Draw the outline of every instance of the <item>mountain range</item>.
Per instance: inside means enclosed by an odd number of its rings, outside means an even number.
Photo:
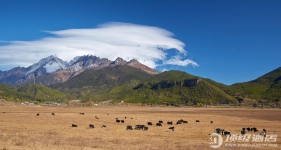
[[[17,67],[7,71],[0,71],[0,98],[16,101],[21,101],[25,100],[34,101],[53,101],[66,102],[71,99],[79,99],[85,102],[90,101],[99,102],[109,100],[113,100],[114,104],[121,101],[128,103],[162,104],[171,105],[209,105],[224,104],[237,105],[246,104],[258,106],[262,104],[273,106],[280,106],[281,92],[281,68],[276,69],[254,80],[243,83],[238,83],[228,86],[217,82],[213,80],[192,75],[185,72],[173,70],[160,73],[142,64],[134,59],[127,62],[121,58],[112,61],[105,58],[101,58],[94,56],[89,55],[76,57],[68,63],[55,56],[49,56],[26,68],[22,67]]]
[[[142,70],[151,74],[158,74],[158,72],[140,63],[134,59],[128,62],[122,59],[123,58],[118,58],[114,61],[109,60],[105,58],[101,58],[94,56],[90,55],[84,56],[78,56],[69,62],[64,61],[59,58],[55,56],[51,55],[51,56],[42,59],[38,62],[26,68],[22,67],[17,67],[7,71],[0,71],[0,83],[4,83],[12,85],[25,85],[36,82],[46,85],[49,85],[57,83],[61,83],[66,81],[70,79],[84,71],[88,69],[96,70],[111,66],[122,65],[131,66]]]

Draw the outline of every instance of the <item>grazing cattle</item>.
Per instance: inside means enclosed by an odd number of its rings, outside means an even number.
[[[106,125],[102,125],[102,128],[106,128]]]
[[[174,127],[170,127],[168,128],[172,131],[174,131]]]
[[[168,121],[167,123],[168,125],[172,125],[174,123],[172,121]]]
[[[246,134],[246,130],[242,130],[241,133],[241,135],[245,135]]]
[[[94,128],[94,125],[93,124],[89,124],[89,128]]]
[[[163,121],[161,120],[159,120],[159,123],[163,124]]]
[[[252,129],[248,127],[249,128],[246,128],[248,132]]]
[[[246,128],[244,127],[243,126],[242,131],[246,131]]]
[[[182,124],[182,122],[181,121],[177,121],[176,125],[177,124]]]
[[[215,133],[220,134],[221,134],[221,129],[220,128],[216,128],[215,131]]]
[[[37,113],[36,116],[39,116],[41,114]]]
[[[52,113],[50,114],[54,116],[55,114],[56,113]]]
[[[126,128],[126,130],[133,130],[132,126],[128,125]]]
[[[148,127],[144,127],[143,130],[147,131],[148,129]]]
[[[79,127],[77,125],[73,124],[72,123],[72,127]]]
[[[221,129],[221,135],[224,135],[225,130],[223,129]]]
[[[196,122],[201,122],[198,120],[196,120]]]
[[[133,119],[132,117],[131,119]]]
[[[84,113],[79,113],[80,115],[84,115]]]
[[[121,120],[121,123],[124,123],[124,120]]]
[[[100,119],[96,116],[95,117],[96,119]]]
[[[139,130],[144,130],[145,126],[146,125],[136,125],[134,129]]]
[[[162,124],[160,123],[156,123],[156,126],[161,126],[162,128]]]
[[[263,129],[261,134],[259,135],[266,137],[266,134],[267,130],[265,129]]]
[[[152,126],[152,122],[147,122],[147,124]]]
[[[210,121],[210,123],[213,123],[213,121]]]
[[[258,132],[257,128],[253,127],[253,131],[256,132]]]
[[[125,115],[125,120],[127,118]]]
[[[222,133],[226,136],[231,136],[231,133],[229,131],[225,131]]]
[[[188,121],[183,120],[182,123],[188,123]]]
[[[120,120],[116,120],[117,123],[120,123]]]

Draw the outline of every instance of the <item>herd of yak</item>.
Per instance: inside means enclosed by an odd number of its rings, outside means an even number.
[[[148,126],[152,126],[154,124],[151,122],[147,122],[147,126],[138,124],[139,125],[135,125],[134,129],[131,125],[127,125],[126,130],[142,130],[146,131],[148,130]],[[181,119],[176,122],[176,125],[180,124],[184,124],[188,123],[188,121]],[[156,123],[156,126],[158,126],[162,127],[163,122],[164,121],[160,120]],[[123,120],[121,120],[117,118],[115,118],[116,123],[125,123],[125,121]],[[173,121],[167,121],[167,125],[173,125]],[[175,127],[173,126],[168,128],[169,130],[174,131]],[[95,126],[93,124],[89,124],[89,128],[95,128]],[[78,127],[78,125],[74,124],[72,124],[71,127]],[[106,125],[102,125],[102,128],[106,128]],[[79,113],[80,115],[84,115],[84,113]],[[37,113],[36,116],[38,116],[41,114]],[[55,115],[55,113],[51,113],[51,115]],[[95,117],[96,119],[100,119],[96,116]],[[201,122],[198,120],[194,121],[197,122]],[[210,121],[210,123],[213,123],[213,121]],[[127,119],[127,117],[124,118]],[[109,115],[108,113],[107,115]],[[133,119],[132,117],[131,119]]]
[[[148,130],[148,126],[152,126],[154,124],[151,122],[147,122],[147,126],[138,124],[139,125],[135,125],[134,129],[131,125],[127,125],[126,130],[142,130],[146,131]],[[217,128],[216,128],[214,132],[218,134],[224,135],[227,136],[231,136],[231,134],[230,132],[223,129]],[[250,127],[247,128],[243,127],[241,131],[241,135],[245,135],[246,133],[246,131],[251,132],[258,132],[258,129],[255,127],[250,128]],[[188,121],[181,119],[176,122],[176,125],[180,124],[184,124],[189,122]],[[156,126],[158,126],[162,127],[163,122],[164,121],[160,120],[156,123]],[[126,121],[115,118],[116,123],[123,123]],[[265,137],[266,137],[266,134],[267,130],[265,129],[263,129],[261,135]],[[173,121],[167,121],[167,125],[173,125]],[[168,128],[169,130],[174,131],[175,129],[175,127],[173,126]],[[93,124],[89,124],[89,128],[95,128]],[[72,124],[71,127],[78,127],[78,125],[74,124]],[[106,125],[103,125],[100,127],[105,128],[106,128]],[[84,113],[79,113],[80,115],[84,115]],[[38,116],[41,114],[37,113],[36,116]],[[96,119],[100,119],[96,116],[95,117]],[[197,122],[201,122],[198,120],[194,121]],[[53,113],[51,113],[51,115],[56,115]],[[210,123],[213,123],[213,121],[210,121]],[[127,119],[127,117],[124,118]],[[108,113],[107,115],[109,115]],[[132,117],[131,119],[133,119]]]

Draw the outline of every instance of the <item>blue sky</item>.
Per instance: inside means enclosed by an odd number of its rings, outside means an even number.
[[[82,44],[86,36],[81,36],[80,32],[92,33],[91,38],[102,40],[98,37],[107,38],[111,32],[126,35],[118,50],[107,49],[106,54],[102,53],[102,49],[94,53],[114,58],[120,53],[121,57],[136,58],[160,71],[165,70],[182,70],[194,75],[212,79],[228,85],[239,82],[244,82],[252,80],[281,66],[280,60],[281,52],[281,0],[215,0],[211,1],[195,0],[122,0],[39,0],[0,0],[0,53],[0,70],[7,70],[17,66],[28,66],[49,55],[55,53],[60,54],[62,47],[53,41],[71,42],[75,38]],[[146,40],[141,41],[151,43],[149,44],[143,43],[139,44],[142,49],[136,49],[131,52],[127,44],[122,43],[131,39],[134,33],[142,36],[141,32],[145,33]],[[159,49],[171,48],[161,52],[152,46],[161,45]],[[73,54],[84,54],[88,52],[80,47],[81,51]],[[129,33],[119,27],[128,28]],[[51,47],[47,45],[46,41],[51,41]],[[171,63],[176,57],[178,61]],[[111,42],[116,38],[110,38]],[[185,51],[180,51],[181,47]],[[61,39],[67,37],[67,40]],[[77,47],[80,45],[71,45]],[[126,55],[132,53],[135,55]],[[153,43],[150,41],[158,41]]]

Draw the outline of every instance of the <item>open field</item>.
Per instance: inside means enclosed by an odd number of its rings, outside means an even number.
[[[102,149],[173,149],[181,150],[192,149],[214,149],[210,147],[210,134],[214,132],[214,129],[218,127],[229,131],[233,134],[240,134],[241,127],[255,127],[261,130],[264,128],[268,130],[268,135],[273,134],[278,135],[277,141],[272,143],[278,145],[271,147],[228,147],[223,144],[219,149],[281,149],[281,109],[225,108],[188,108],[166,107],[142,107],[110,106],[86,107],[51,107],[12,105],[10,106],[0,106],[0,150],[4,149],[8,150],[13,149],[45,149],[52,150],[63,149],[67,150],[71,149],[75,150]],[[149,126],[148,131],[138,130],[126,131],[126,125],[132,125],[143,124],[147,126],[148,121],[152,122],[154,126]],[[176,130],[173,132],[168,129],[171,125],[167,125],[166,121],[173,121],[174,124],[179,119],[187,120],[188,124],[173,125]],[[156,127],[154,124],[160,120],[164,122],[162,127]],[[126,123],[116,123],[115,118],[123,119]],[[246,142],[246,144],[269,144],[266,142],[259,143],[255,142]],[[95,129],[89,129],[89,124],[94,124]],[[77,128],[71,127],[71,124],[78,124]],[[83,111],[86,115],[78,115]],[[235,142],[228,142],[228,144],[235,144]],[[102,125],[106,125],[106,128],[101,128]],[[255,133],[251,132],[250,134],[257,134],[261,132]],[[99,118],[95,120],[95,115]],[[198,119],[200,123],[194,121]],[[50,115],[54,112],[55,116]],[[41,115],[36,116],[37,112]],[[223,137],[224,142],[227,139]],[[214,123],[210,123],[211,119]]]

